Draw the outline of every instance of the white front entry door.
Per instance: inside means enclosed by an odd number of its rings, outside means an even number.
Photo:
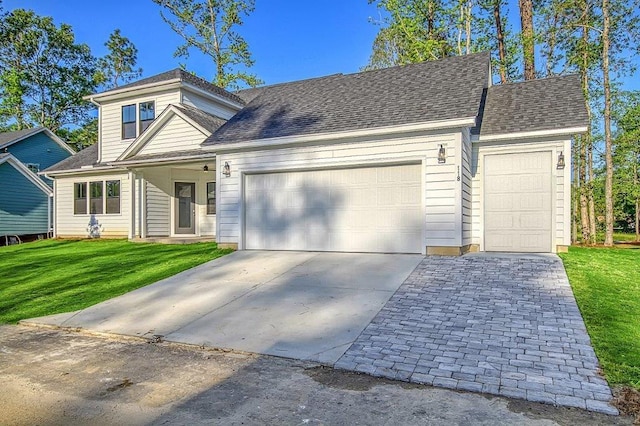
[[[289,172],[245,175],[245,248],[250,249],[405,253],[422,253],[423,229],[421,164]]]

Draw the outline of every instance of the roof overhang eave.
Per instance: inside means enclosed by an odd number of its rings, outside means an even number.
[[[319,133],[308,135],[299,135],[260,139],[242,141],[207,145],[203,145],[203,148],[210,148],[214,149],[218,152],[250,148],[262,148],[283,145],[287,145],[311,142],[318,142],[360,137],[379,136],[427,131],[462,128],[470,128],[475,127],[477,116],[462,118],[401,125],[380,127],[336,132]]]
[[[504,141],[512,139],[529,139],[549,137],[560,137],[565,136],[570,137],[574,135],[586,133],[588,130],[588,126],[579,126],[575,127],[556,129],[523,132],[515,132],[498,134],[478,135],[472,137],[472,142],[483,142]]]

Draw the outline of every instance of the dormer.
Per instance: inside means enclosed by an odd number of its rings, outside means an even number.
[[[98,107],[99,136],[98,141],[98,162],[103,163],[116,160],[151,124],[170,105],[183,104],[205,112],[226,121],[244,106],[243,99],[181,69],[175,69],[170,71],[150,77],[101,93],[91,95],[86,98]],[[180,150],[180,139],[175,141],[175,150]]]

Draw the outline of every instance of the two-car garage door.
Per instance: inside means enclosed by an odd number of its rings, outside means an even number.
[[[249,249],[414,253],[422,252],[423,229],[421,164],[271,173],[245,175],[245,248]]]
[[[484,163],[484,251],[529,252],[551,252],[552,244],[552,161],[551,151],[526,153],[485,155]]]

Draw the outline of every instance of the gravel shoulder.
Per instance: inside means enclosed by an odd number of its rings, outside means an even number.
[[[513,400],[507,398],[453,391],[339,371],[313,363],[259,355],[220,351],[165,343],[97,336],[66,331],[20,326],[0,326],[0,424],[13,425],[50,424],[219,424],[449,424],[600,425],[631,425],[633,420],[624,416],[613,417],[581,410]]]

